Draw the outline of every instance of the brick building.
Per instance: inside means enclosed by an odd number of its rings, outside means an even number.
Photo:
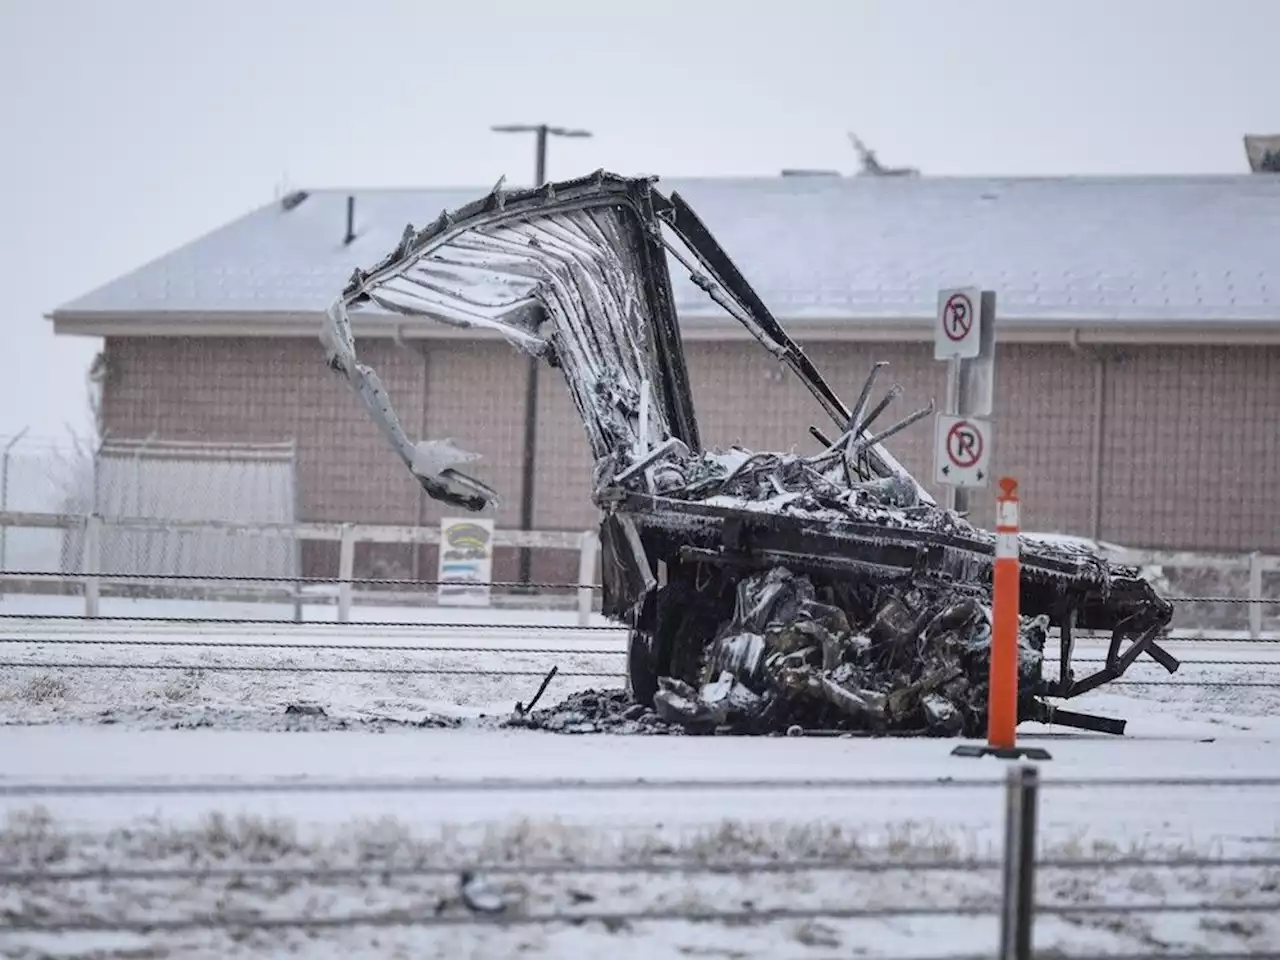
[[[938,288],[973,283],[998,291],[996,468],[1021,480],[1026,528],[1092,536],[1131,546],[1233,551],[1280,548],[1280,175],[1258,173],[1242,176],[1087,178],[873,178],[828,176],[660,181],[691,201],[762,297],[841,393],[850,399],[876,358],[905,389],[898,413],[944,396],[944,367],[932,359],[931,325]],[[103,422],[112,436],[297,442],[302,518],[394,523],[436,523],[442,507],[424,497],[343,382],[325,368],[318,336],[322,314],[356,266],[370,267],[397,243],[407,223],[419,225],[488,191],[482,189],[316,190],[273,202],[52,312],[58,334],[104,337]],[[525,363],[512,347],[493,338],[388,316],[357,321],[358,348],[385,381],[410,435],[454,438],[485,456],[475,472],[505,495],[498,526],[516,526],[519,512]],[[813,399],[671,264],[703,437],[710,446],[737,442],[756,449],[809,448],[808,424],[825,424]],[[534,523],[544,529],[584,529],[595,524],[585,439],[562,382],[553,374],[541,377]],[[931,428],[922,423],[891,440],[890,449],[924,481],[931,475]],[[989,518],[990,494],[973,498],[976,518]]]

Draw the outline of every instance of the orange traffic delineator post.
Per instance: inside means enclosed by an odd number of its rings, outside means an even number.
[[[994,756],[1004,759],[1050,759],[1048,752],[1042,748],[1016,746],[1016,729],[1018,718],[1018,643],[1020,583],[1019,537],[1020,531],[1019,502],[1016,479],[1003,476],[999,481],[1000,492],[996,506],[996,538],[992,576],[993,584],[992,629],[988,699],[988,736],[986,746],[962,745],[953,750],[953,755],[971,757]]]

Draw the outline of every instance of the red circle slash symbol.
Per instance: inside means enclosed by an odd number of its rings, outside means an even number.
[[[971,423],[961,420],[952,425],[947,434],[946,447],[948,457],[958,468],[965,469],[975,466],[981,458],[983,451],[983,438],[978,429]]]
[[[973,311],[972,304],[968,296],[959,292],[950,296],[944,304],[943,317],[943,325],[946,336],[955,343],[964,339],[972,328],[973,320]]]

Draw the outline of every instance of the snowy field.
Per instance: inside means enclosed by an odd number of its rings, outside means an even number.
[[[598,620],[582,630],[574,613],[355,608],[358,624],[334,625],[332,607],[308,609],[306,623],[293,625],[290,606],[103,600],[104,616],[215,617],[263,622],[185,624],[41,619],[80,612],[78,598],[8,597],[1,602],[0,684],[0,871],[17,871],[0,884],[0,956],[46,957],[404,956],[711,957],[950,956],[994,949],[1003,819],[1002,763],[953,758],[951,740],[567,735],[499,728],[517,700],[528,701],[551,666],[559,667],[543,702],[583,689],[621,686],[624,634]],[[1122,739],[1026,725],[1023,742],[1048,747],[1040,816],[1041,903],[1036,946],[1076,954],[1211,951],[1280,955],[1280,868],[1255,861],[1280,857],[1280,790],[1273,786],[1135,785],[1133,779],[1280,777],[1280,644],[1182,640],[1169,644],[1185,666],[1171,677],[1149,662],[1071,708],[1130,719]],[[478,919],[461,896],[457,871],[477,864],[502,891],[504,925]],[[775,920],[696,922],[669,915],[783,911]],[[61,934],[14,931],[23,925],[62,923],[126,928]],[[672,870],[727,861],[769,865],[752,872]],[[117,792],[44,793],[24,787],[111,784]],[[1240,914],[1176,908],[1200,903],[1257,907]],[[1252,857],[1254,865],[1206,866],[1188,860]],[[859,917],[850,913],[904,908],[918,915]],[[105,868],[133,873],[106,879],[84,875]],[[30,873],[72,873],[66,880],[35,880]],[[1103,655],[1094,642],[1077,651],[1080,658]],[[594,919],[544,922],[553,913]]]

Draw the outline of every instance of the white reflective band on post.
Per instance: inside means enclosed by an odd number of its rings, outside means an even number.
[[[1019,555],[1019,537],[1017,533],[996,533],[995,559],[1016,559]]]
[[[996,526],[1016,528],[1019,526],[1019,500],[997,500]]]

